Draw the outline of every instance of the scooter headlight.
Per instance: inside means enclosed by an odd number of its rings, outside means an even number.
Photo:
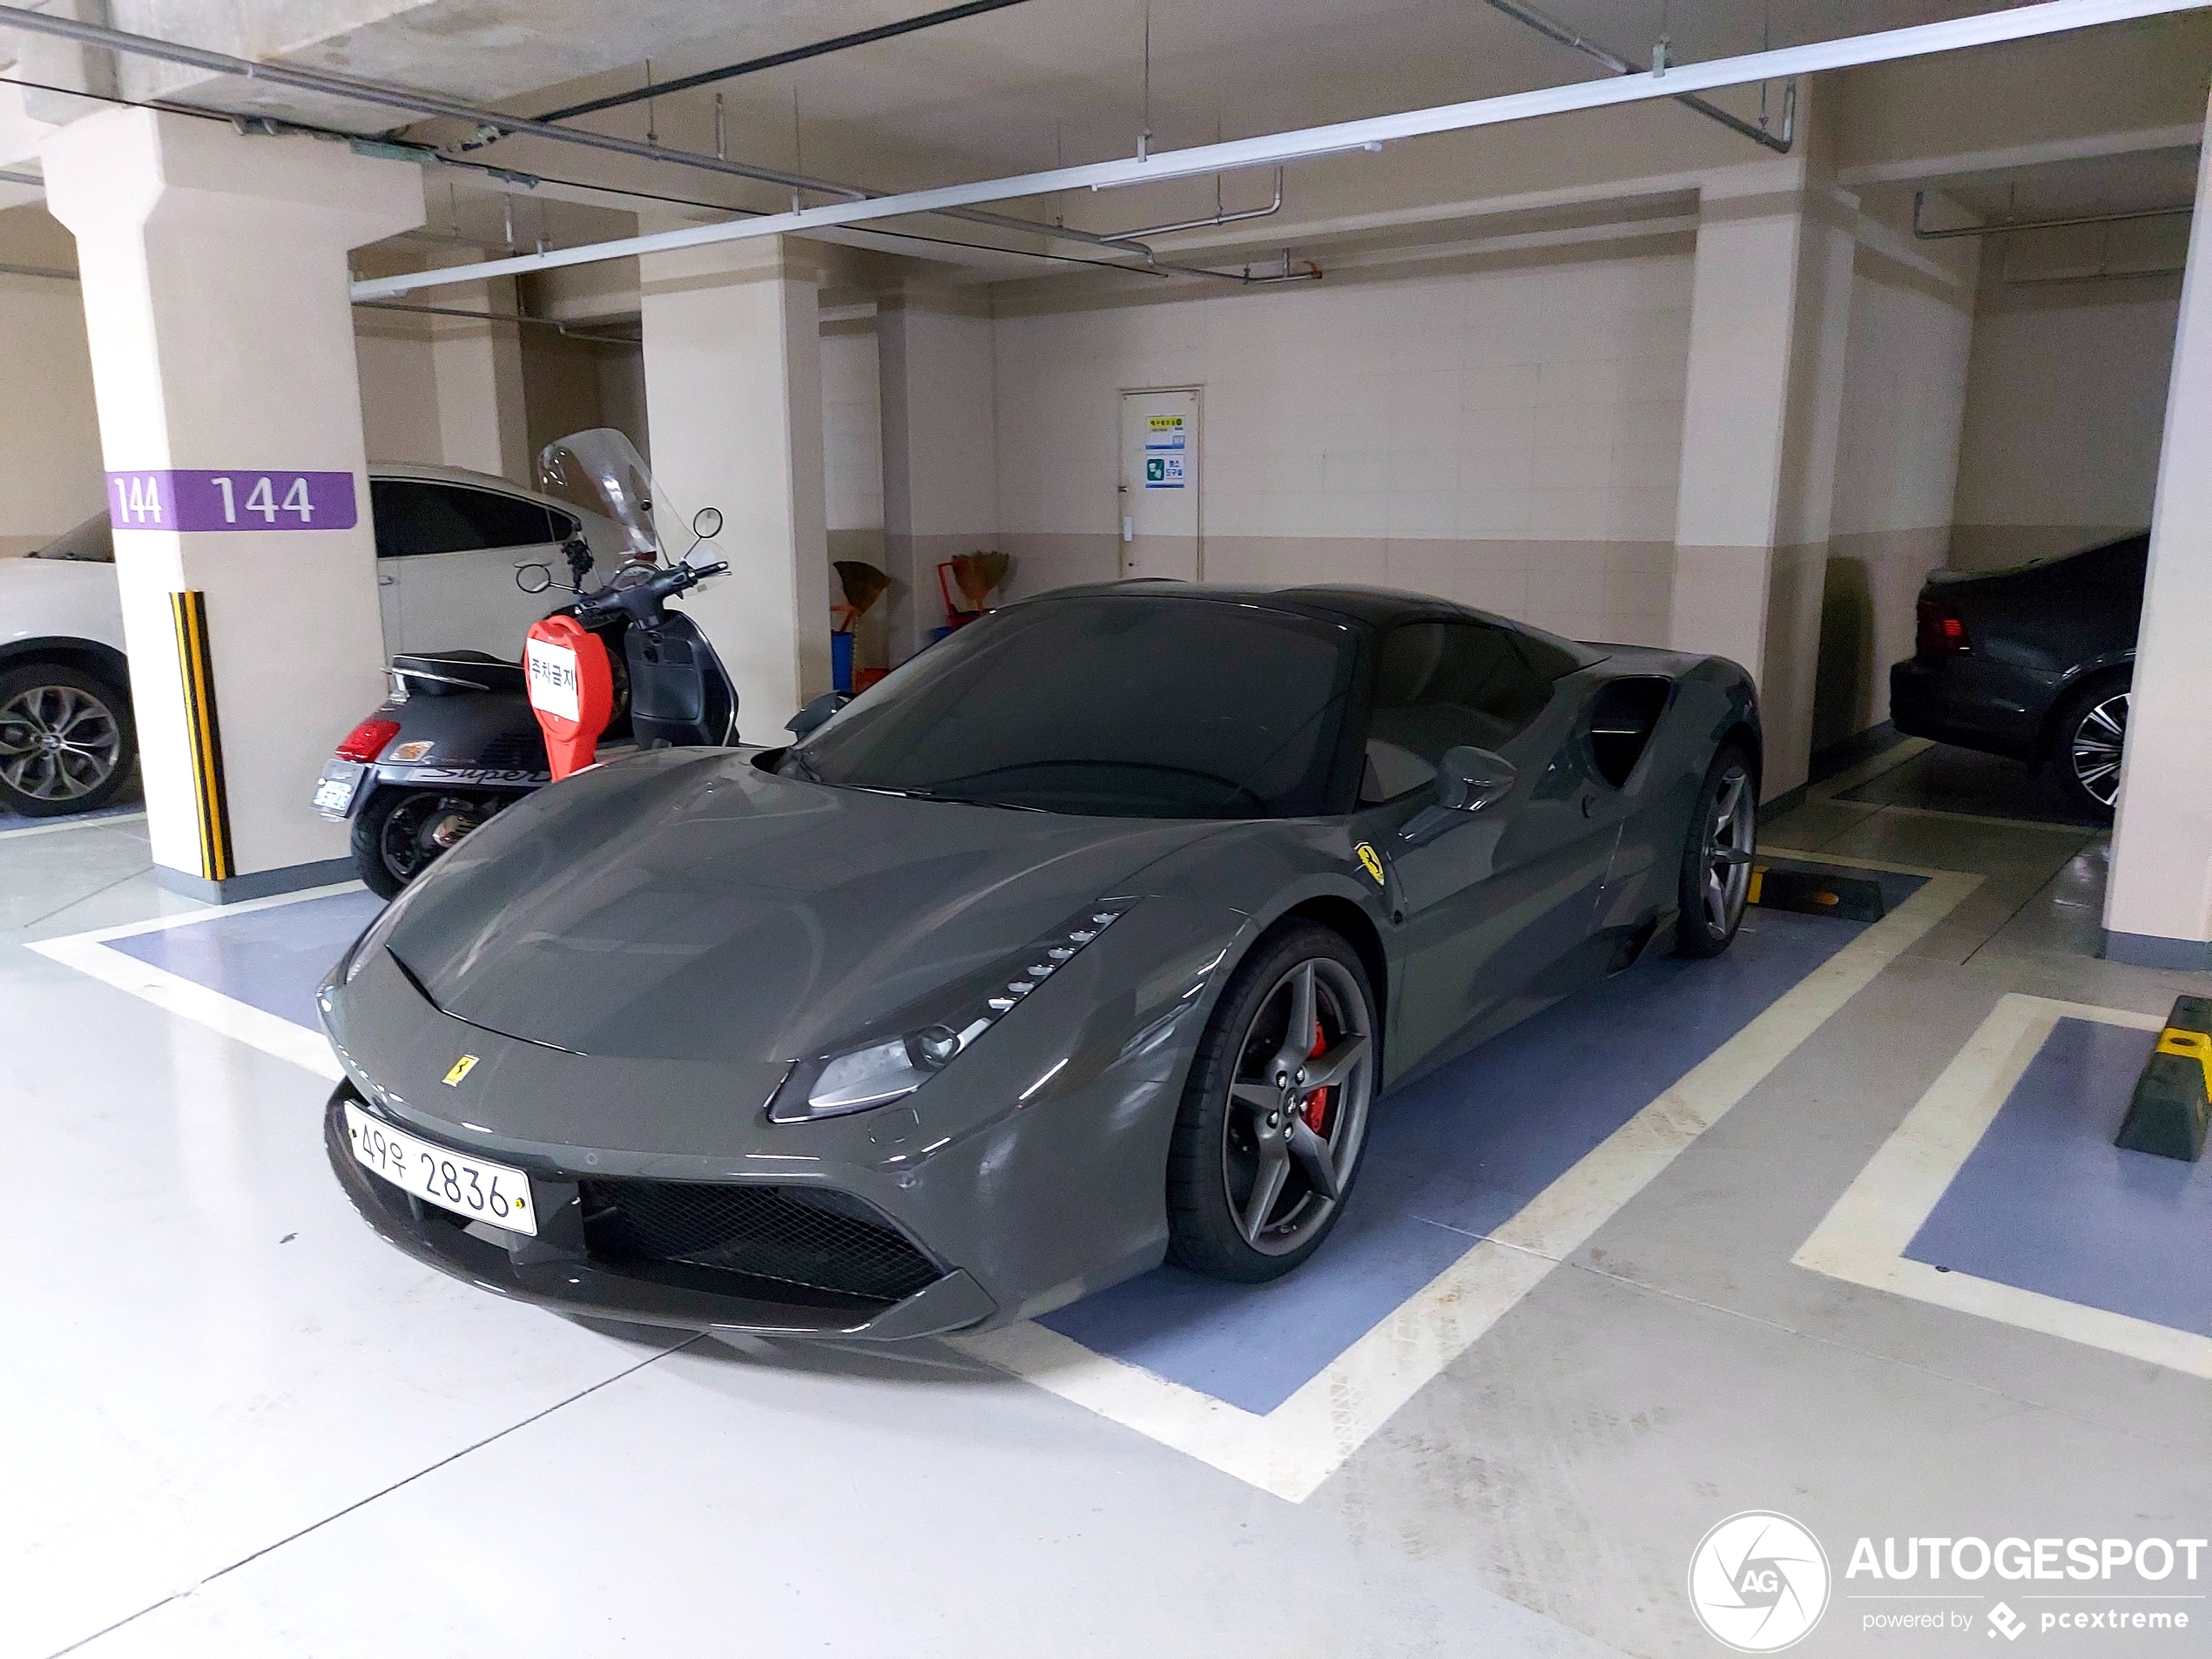
[[[979,980],[967,981],[945,998],[944,1017],[916,1024],[901,1033],[795,1063],[767,1109],[771,1122],[797,1123],[844,1115],[884,1105],[915,1092],[1124,914],[1135,900],[1106,900],[1088,907],[1006,961],[1000,970]]]

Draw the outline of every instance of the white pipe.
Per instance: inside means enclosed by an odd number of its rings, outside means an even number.
[[[846,202],[476,264],[355,282],[356,300],[391,297],[424,288],[511,274],[1084,189],[1101,190],[1379,148],[1385,143],[1566,113],[2013,41],[2203,8],[2212,0],[2044,0],[2014,9],[1693,64],[1669,66],[1663,75],[1619,77],[1116,160]]]

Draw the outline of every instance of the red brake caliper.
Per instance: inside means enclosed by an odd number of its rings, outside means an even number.
[[[1318,1134],[1324,1133],[1331,1089],[1325,1088],[1315,1091],[1302,1107],[1302,1114],[1309,1128]],[[1325,1050],[1325,1041],[1320,1022],[1317,1018],[1314,1027],[1312,1046],[1309,1052],[1308,1059],[1319,1057]]]

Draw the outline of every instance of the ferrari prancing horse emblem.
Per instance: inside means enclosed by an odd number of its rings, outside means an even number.
[[[478,1056],[472,1054],[464,1054],[454,1065],[443,1077],[442,1082],[447,1086],[457,1086],[463,1081],[478,1062]]]
[[[1368,874],[1380,886],[1386,885],[1383,864],[1374,847],[1362,841],[1354,849],[1357,858]]]

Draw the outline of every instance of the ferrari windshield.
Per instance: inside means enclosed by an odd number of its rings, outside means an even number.
[[[1351,682],[1354,645],[1350,627],[1246,604],[1165,596],[1112,595],[1049,600],[988,615],[916,658],[786,757],[780,771],[832,785],[1074,814],[1170,818],[1286,818],[1322,813]]]

